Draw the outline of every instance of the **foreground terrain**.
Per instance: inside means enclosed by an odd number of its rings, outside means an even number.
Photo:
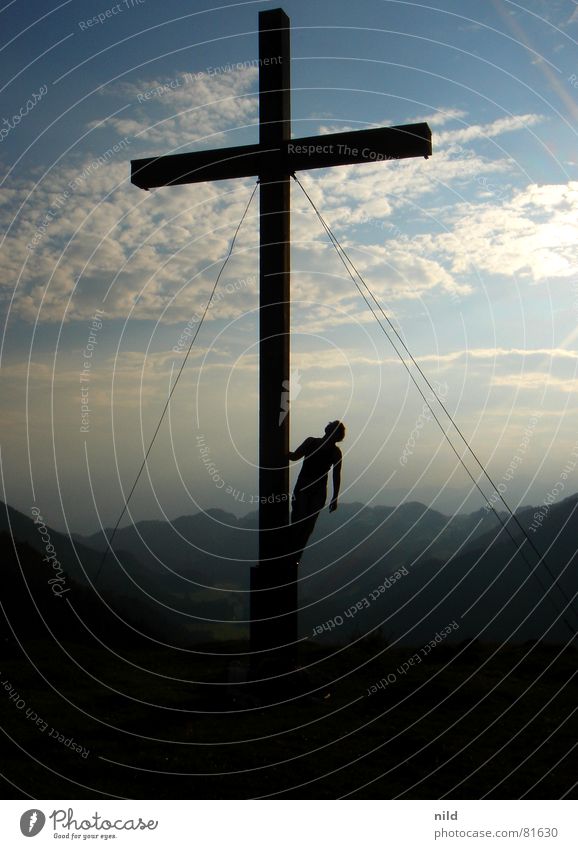
[[[339,650],[303,643],[301,673],[266,684],[243,684],[244,668],[238,658],[163,649],[116,649],[118,656],[84,644],[56,646],[35,639],[22,648],[5,639],[0,681],[4,798],[277,798],[519,798],[577,798],[573,751],[578,738],[575,673],[578,654],[575,649],[541,645],[441,644],[410,666],[411,648],[388,647],[376,636]]]

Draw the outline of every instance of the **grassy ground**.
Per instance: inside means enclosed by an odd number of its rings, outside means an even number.
[[[76,643],[57,651],[52,644],[33,640],[26,647],[29,658],[14,644],[6,643],[0,683],[7,681],[25,704],[11,700],[5,683],[0,689],[1,743],[4,798],[249,798],[267,796],[286,798],[477,798],[577,798],[574,748],[578,739],[576,674],[578,651],[549,646],[442,645],[405,671],[411,651],[366,640],[340,651],[305,644],[299,659],[304,672],[273,685],[225,683],[243,674],[228,658],[165,649],[120,651],[118,660],[109,652]],[[89,750],[86,759],[57,740],[57,733]],[[389,675],[392,683],[368,696],[371,686]],[[30,710],[48,724],[45,731],[25,714]]]

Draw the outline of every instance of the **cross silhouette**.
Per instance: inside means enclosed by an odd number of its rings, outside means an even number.
[[[260,203],[259,406],[259,564],[251,569],[251,651],[257,654],[272,652],[290,654],[297,641],[297,568],[290,558],[289,517],[289,433],[288,394],[290,368],[290,180],[295,171],[432,155],[430,127],[425,123],[339,133],[292,139],[290,96],[290,21],[282,8],[259,12],[259,144],[132,160],[131,182],[142,189],[258,175]]]

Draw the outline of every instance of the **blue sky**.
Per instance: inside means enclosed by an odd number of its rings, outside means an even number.
[[[257,141],[257,14],[277,3],[257,2],[223,5],[132,0],[31,5],[16,0],[3,6],[3,83],[0,134],[2,253],[2,465],[5,500],[26,511],[35,501],[52,524],[87,530],[115,521],[183,356],[174,350],[192,318],[203,306],[253,185],[252,179],[141,192],[129,182],[131,158]],[[578,176],[578,4],[566,2],[399,2],[315,3],[290,0],[282,5],[292,22],[293,136],[428,120],[433,132],[433,158],[301,172],[301,178],[449,408],[512,505],[541,502],[558,482],[576,447]],[[337,416],[347,423],[343,500],[391,504],[419,498],[442,510],[475,509],[484,503],[452,453],[323,234],[305,198],[294,185],[292,201],[293,446]],[[256,495],[258,205],[255,201],[183,377],[131,508],[133,517],[175,516],[215,505],[239,515],[253,508]],[[208,477],[194,440],[203,433],[223,485]],[[577,491],[574,471],[565,478],[562,495]],[[82,419],[81,384],[90,413]],[[83,353],[91,344],[89,368]]]

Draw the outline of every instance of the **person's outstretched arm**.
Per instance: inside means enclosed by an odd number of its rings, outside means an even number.
[[[334,512],[338,506],[338,497],[340,488],[341,476],[342,459],[340,451],[339,459],[333,464],[333,496],[329,508],[329,512]]]
[[[289,459],[293,461],[297,461],[306,455],[307,448],[310,441],[312,437],[309,437],[297,448],[295,452],[289,452]]]

